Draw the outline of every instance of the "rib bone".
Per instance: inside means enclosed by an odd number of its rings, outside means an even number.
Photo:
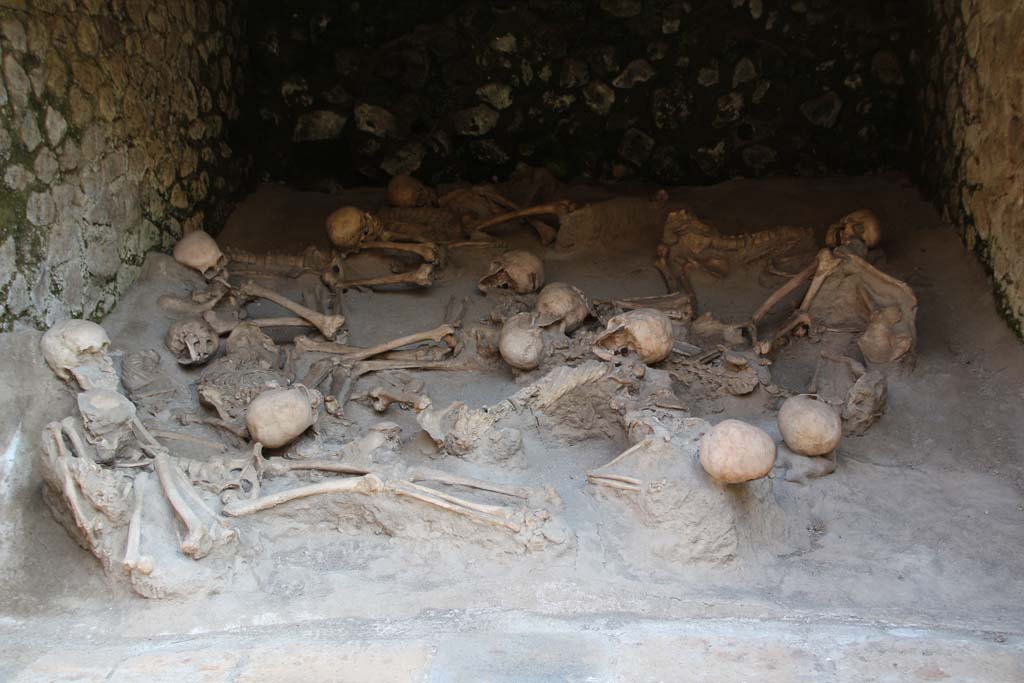
[[[334,339],[345,324],[345,316],[337,315],[326,315],[308,308],[270,289],[249,281],[241,287],[242,295],[248,297],[259,297],[272,302],[310,322],[328,339]]]

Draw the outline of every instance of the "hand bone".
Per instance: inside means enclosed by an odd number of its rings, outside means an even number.
[[[326,315],[308,308],[283,296],[272,290],[250,281],[241,286],[241,296],[263,298],[276,304],[292,312],[311,323],[328,339],[334,339],[341,330],[345,323],[344,315]]]
[[[181,544],[181,548],[184,553],[197,560],[207,555],[217,545],[234,538],[234,531],[224,528],[201,500],[189,481],[178,471],[166,452],[156,452],[154,459],[154,467],[165,494],[176,514],[186,527],[186,535]],[[193,506],[199,507],[198,512]]]

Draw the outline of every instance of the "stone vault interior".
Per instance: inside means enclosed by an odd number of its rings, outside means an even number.
[[[297,680],[301,660],[261,661],[266,646],[311,653],[331,681],[332,656],[312,634],[320,623],[345,644],[355,680],[406,680],[672,680],[673,664],[650,655],[608,656],[600,644],[667,642],[698,670],[705,663],[690,627],[703,622],[726,659],[799,680],[828,665],[832,680],[878,680],[872,666],[903,664],[922,681],[937,670],[958,680],[1021,680],[1024,472],[1021,450],[1024,283],[1024,6],[992,0],[485,1],[0,0],[0,375],[9,389],[0,400],[0,543],[5,680],[52,680],[58,670],[101,678],[152,669],[184,675],[206,666],[226,680]],[[816,458],[792,451],[781,407],[807,393],[842,418],[843,439]],[[42,334],[73,318],[103,325],[105,364],[57,371]],[[772,459],[757,476],[713,462],[709,433],[734,419],[770,438]],[[310,423],[282,441],[248,420],[256,396],[302,384]],[[614,320],[640,308],[670,326],[664,354],[624,345]],[[115,388],[132,407],[120,426],[90,431],[91,391]],[[580,299],[580,324],[538,302],[545,281]],[[187,236],[207,234],[221,259],[184,256]],[[196,319],[212,331],[204,341],[176,328]],[[296,502],[289,484],[333,488]],[[814,639],[792,631],[793,620],[823,627]],[[426,330],[425,336],[381,351],[374,346]],[[525,250],[542,266],[540,275],[513,258]],[[926,647],[892,629],[914,625]],[[291,641],[259,628],[289,624]],[[780,636],[777,650],[761,650],[765,634]],[[641,622],[675,625],[656,637]],[[493,221],[492,216],[527,208],[529,215]],[[199,633],[195,652],[175,638]]]

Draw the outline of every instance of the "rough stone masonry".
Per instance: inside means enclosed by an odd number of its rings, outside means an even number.
[[[225,219],[247,164],[228,143],[227,129],[239,117],[245,58],[242,17],[237,0],[116,0],[112,1],[0,0],[0,331],[23,326],[43,327],[66,317],[101,318],[135,277],[148,250],[168,248],[185,231],[202,227],[214,230]]]

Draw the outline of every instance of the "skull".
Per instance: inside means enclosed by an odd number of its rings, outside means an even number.
[[[393,177],[387,187],[387,199],[391,205],[397,207],[410,208],[428,206],[436,204],[438,199],[435,192],[412,176],[401,174]]]
[[[259,394],[249,405],[246,416],[246,424],[252,440],[268,448],[279,448],[293,441],[316,422],[322,397],[318,391],[309,389],[300,383],[288,388],[272,389]]]
[[[193,269],[201,273],[205,279],[210,280],[222,273],[227,263],[227,259],[213,238],[205,232],[200,230],[185,235],[175,246],[173,250],[173,257],[180,264]]]
[[[100,325],[87,320],[69,319],[57,323],[44,334],[41,341],[41,349],[46,362],[60,379],[69,382],[72,375],[83,390],[102,389],[118,390],[119,379],[108,352],[110,344],[109,337]]]
[[[342,252],[357,251],[363,241],[371,241],[377,238],[383,230],[383,224],[378,218],[353,206],[345,206],[334,211],[326,218],[326,230],[331,243]]]
[[[519,313],[508,319],[503,325],[499,339],[499,351],[504,361],[513,368],[525,371],[533,370],[539,366],[544,354],[544,343],[541,329],[537,326],[535,313]]]
[[[699,458],[702,466],[710,476],[721,483],[732,484],[741,483],[764,477],[772,470],[776,456],[776,444],[764,430],[736,419],[727,419],[717,424],[701,438]]]
[[[557,323],[563,323],[563,332],[567,334],[578,328],[591,313],[585,295],[577,288],[566,283],[556,282],[545,286],[539,293],[535,307],[538,316],[537,325],[544,327]]]
[[[136,406],[120,393],[106,389],[95,389],[80,393],[77,399],[78,407],[85,427],[86,439],[97,448],[97,462],[112,462],[121,440],[127,434],[136,415]]]
[[[513,250],[503,254],[498,258],[491,262],[489,271],[479,282],[479,288],[485,292],[491,289],[506,289],[518,294],[525,294],[535,292],[544,284],[544,269],[542,261],[536,255],[524,250]]]
[[[605,331],[598,336],[593,345],[592,349],[595,355],[604,360],[611,361],[620,356],[632,355],[647,364],[659,362],[667,358],[673,347],[674,335],[671,321],[665,313],[655,309],[643,308],[626,312],[609,319]]]
[[[871,210],[863,209],[845,215],[835,224],[829,227],[826,236],[826,245],[833,248],[842,245],[847,245],[856,240],[862,241],[868,249],[875,248],[881,241],[881,227],[879,219]]]
[[[837,447],[842,435],[842,423],[838,412],[827,403],[811,395],[798,395],[788,398],[782,405],[778,414],[778,423],[781,434],[787,446],[795,453],[807,456],[820,456],[829,454]]]
[[[174,323],[169,329],[165,339],[166,346],[175,356],[180,365],[200,365],[207,362],[215,355],[219,348],[219,337],[216,331],[204,319],[196,318]]]

